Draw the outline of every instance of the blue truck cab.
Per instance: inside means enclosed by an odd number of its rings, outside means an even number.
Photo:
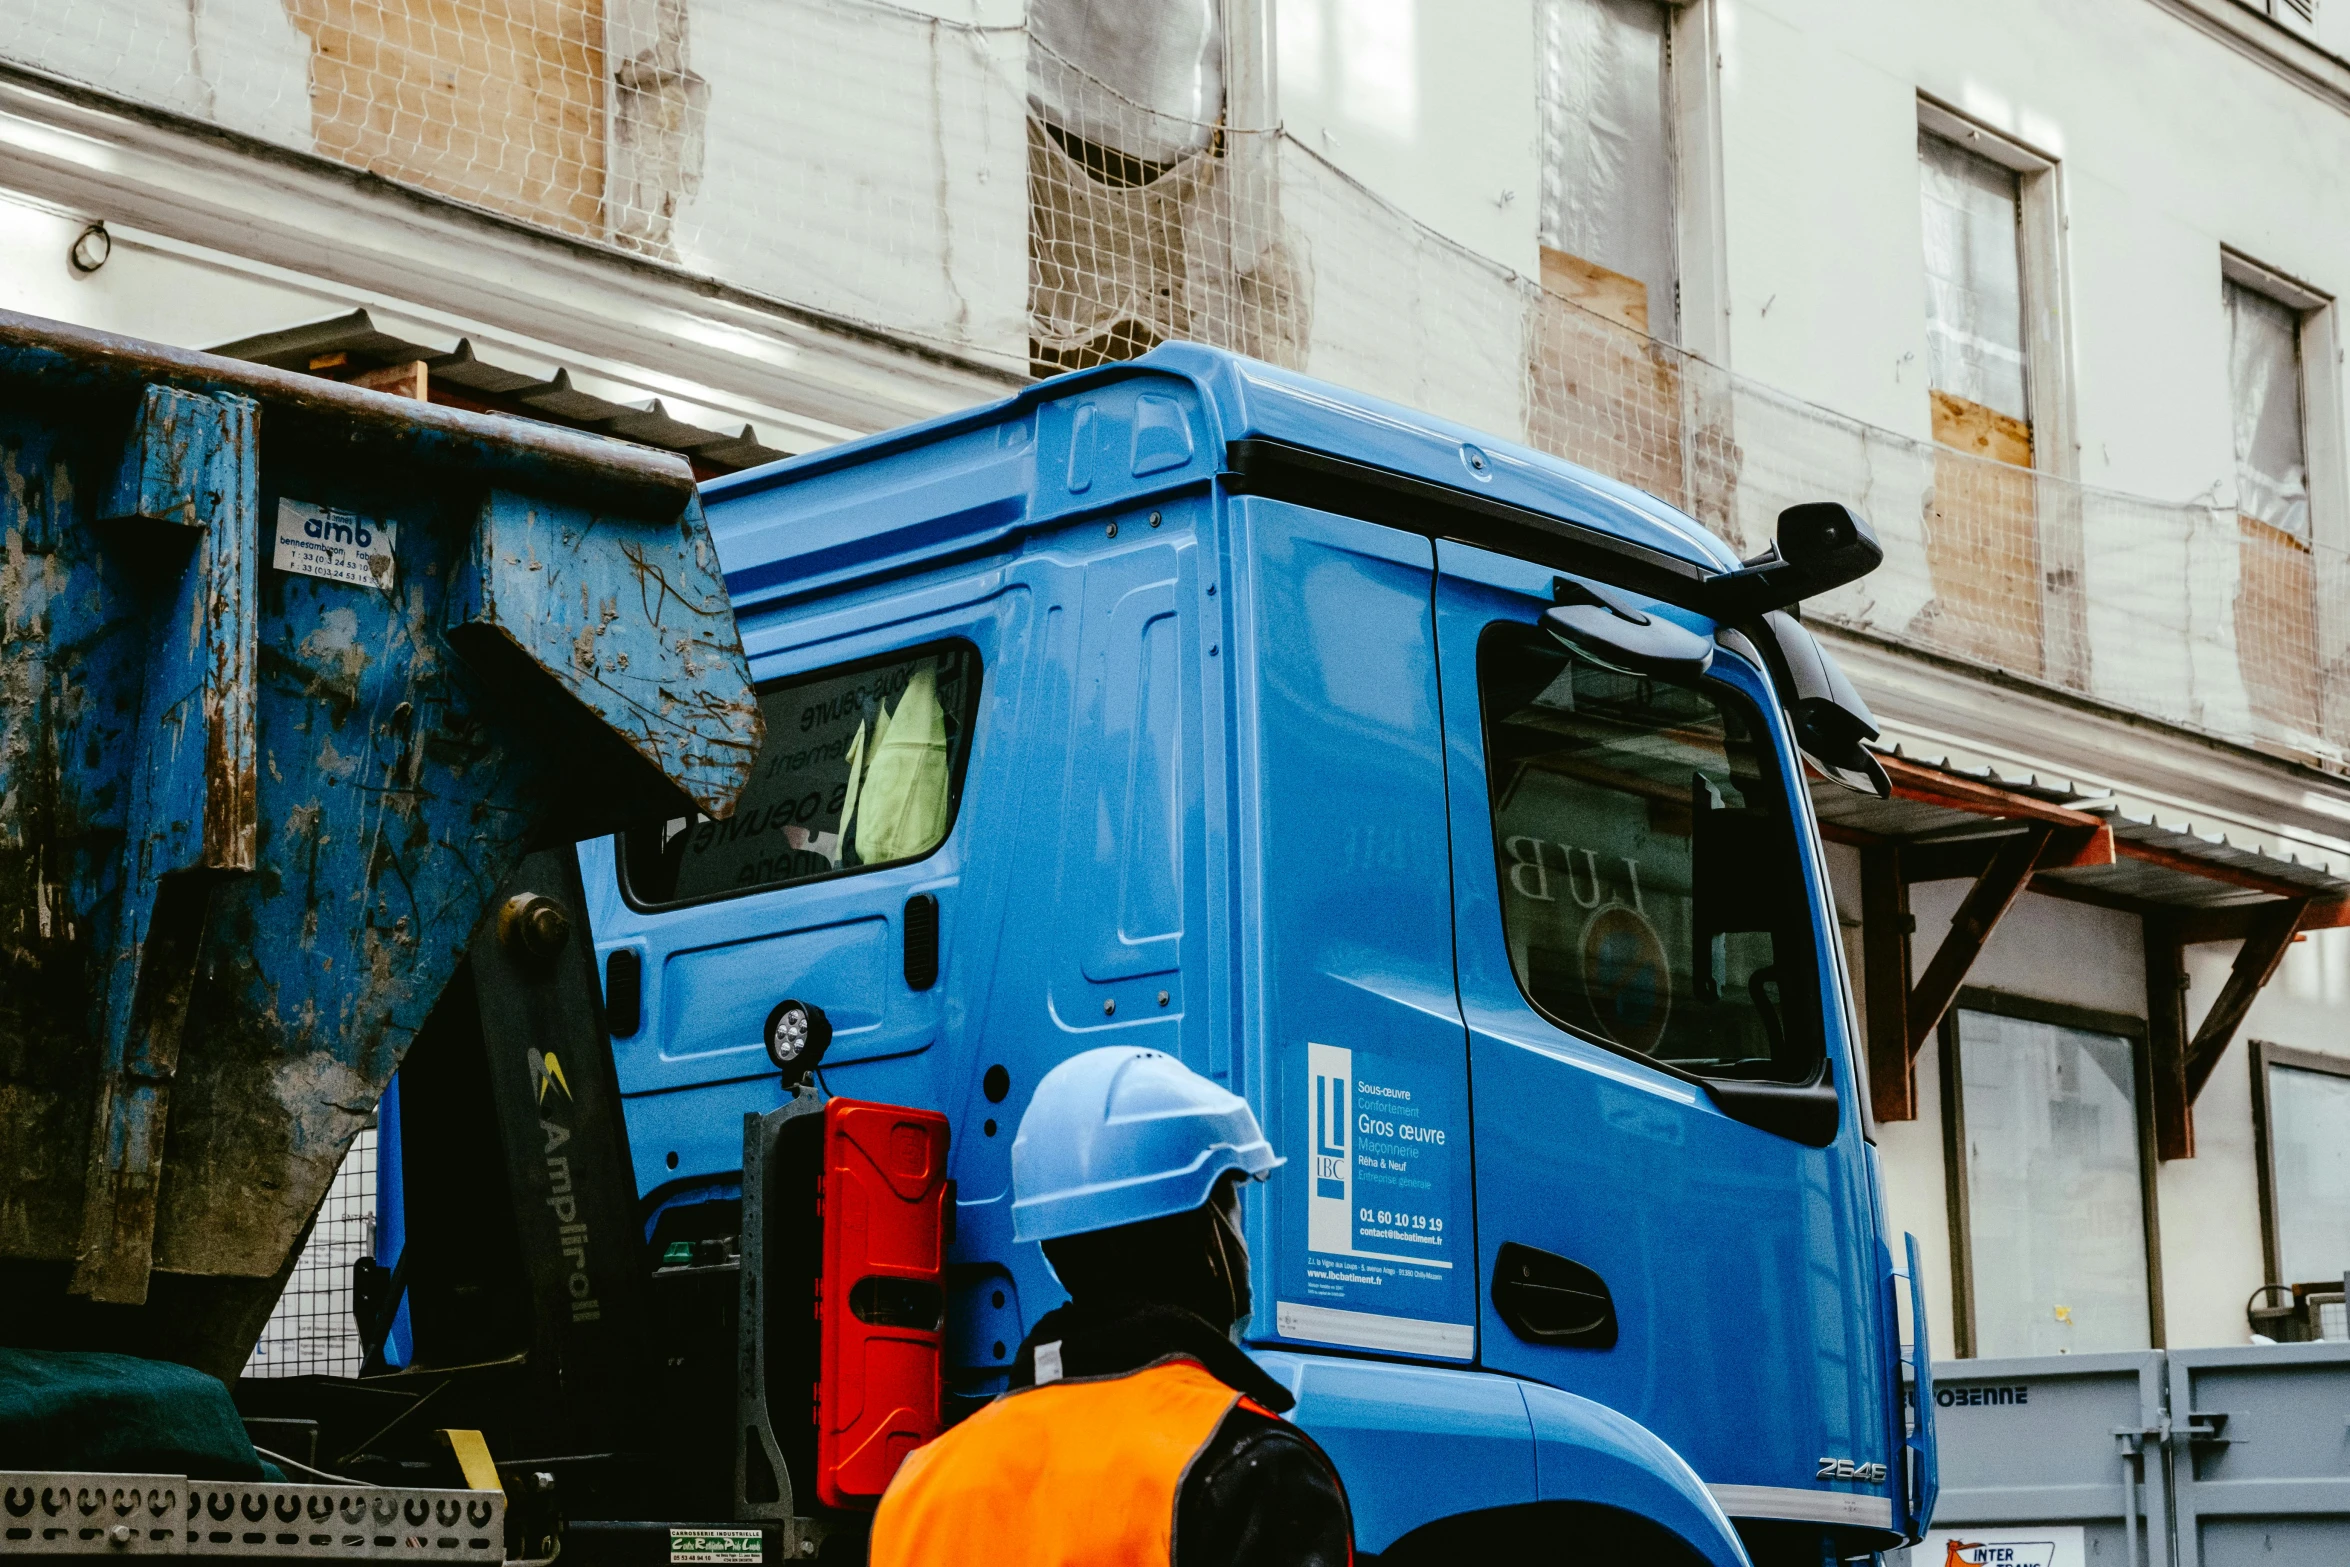
[[[823,1091],[947,1115],[955,1221],[946,1279],[948,1401],[966,1411],[1001,1389],[1022,1335],[1064,1297],[1038,1248],[1012,1240],[1009,1149],[1031,1090],[1055,1063],[1104,1043],[1157,1048],[1247,1097],[1286,1163],[1245,1196],[1256,1305],[1242,1336],[1342,1471],[1365,1554],[1467,1560],[1529,1541],[1618,1543],[1623,1560],[1818,1561],[1882,1552],[1921,1535],[1932,1503],[1931,1418],[1896,1303],[1915,1268],[1890,1245],[1806,768],[1867,786],[1863,707],[1783,607],[1874,544],[1843,508],[1752,563],[1664,503],[1536,452],[1239,357],[1178,344],[1036,385],[994,405],[706,484],[703,499],[766,720],[758,773],[731,819],[676,817],[580,849],[599,963],[636,975],[637,1006],[614,1022],[613,1062],[640,1192],[652,1213],[725,1195],[743,1165],[743,1117],[784,1103],[762,1030],[787,997],[824,1011]]]

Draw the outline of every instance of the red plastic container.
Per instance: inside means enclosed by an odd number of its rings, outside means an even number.
[[[872,1506],[906,1455],[940,1431],[943,1357],[943,1288],[949,1127],[940,1113],[838,1098],[825,1107],[822,1180],[822,1272],[818,1283],[820,1356],[817,1396],[817,1489],[820,1502],[833,1507]]]

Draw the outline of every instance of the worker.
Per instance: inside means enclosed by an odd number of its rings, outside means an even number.
[[[1045,1315],[1018,1350],[1006,1393],[905,1460],[880,1503],[869,1542],[871,1567],[938,1567],[979,1560],[1056,1567],[1348,1567],[1352,1524],[1336,1469],[1308,1436],[1279,1417],[1295,1399],[1236,1345],[1251,1308],[1248,1256],[1239,1218],[1241,1187],[1281,1164],[1245,1102],[1156,1050],[1103,1046],[1061,1063],[1040,1081],[1011,1147],[1014,1240],[1038,1242],[1071,1301]]]

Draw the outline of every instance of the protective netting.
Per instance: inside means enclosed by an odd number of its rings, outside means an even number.
[[[1214,6],[1162,34],[1122,93],[1086,63],[1123,46],[1126,9],[1090,10],[1080,28],[1058,0],[974,0],[955,18],[875,0],[0,0],[0,57],[553,231],[999,365],[1046,371],[1131,356],[1177,336],[1229,347],[1551,450],[1683,506],[1748,551],[1767,542],[1777,511],[1800,500],[1844,499],[1875,521],[1890,551],[1885,569],[1811,607],[1816,615],[2233,738],[2339,763],[2350,751],[2343,554],[2275,525],[2274,507],[2165,503],[2092,489],[1839,417],[1681,352],[1434,233],[1290,135],[1231,117]]]
[[[372,1127],[359,1132],[337,1173],[285,1289],[268,1320],[243,1372],[248,1377],[278,1377],[315,1374],[358,1376],[365,1356],[352,1311],[352,1264],[373,1251],[376,1212],[378,1131]]]

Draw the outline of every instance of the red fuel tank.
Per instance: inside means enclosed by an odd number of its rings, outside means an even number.
[[[819,1501],[835,1508],[876,1504],[903,1457],[940,1431],[943,1346],[943,1270],[949,1186],[946,1179],[949,1122],[936,1112],[837,1098],[825,1107],[822,1177],[822,1271],[818,1284],[820,1356],[817,1396],[817,1488]]]

